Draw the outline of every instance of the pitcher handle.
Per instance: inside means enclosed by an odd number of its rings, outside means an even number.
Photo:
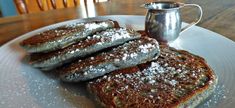
[[[180,33],[181,33],[193,26],[200,22],[200,21],[202,18],[203,12],[201,6],[200,6],[196,4],[183,4],[183,7],[187,6],[191,6],[196,7],[199,9],[200,14],[198,19],[197,20],[197,21],[192,22],[188,25],[182,28]]]

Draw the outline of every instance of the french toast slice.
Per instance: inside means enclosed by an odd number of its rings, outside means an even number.
[[[104,52],[87,58],[78,60],[68,65],[58,69],[60,72],[60,77],[63,81],[70,82],[76,82],[89,80],[98,77],[115,70],[128,67],[138,65],[136,64],[144,63],[151,60],[159,55],[159,47],[158,42],[154,39],[146,37],[144,37],[137,40],[130,41],[124,44],[112,49],[111,51]]]
[[[108,21],[98,21],[82,23],[73,23],[57,27],[43,32],[35,35],[22,41],[20,44],[27,52],[32,53],[46,52],[53,51],[59,49],[61,49],[86,38],[88,36],[100,31],[105,30],[109,28],[113,28],[115,26],[115,22],[110,20],[106,20]]]
[[[71,62],[71,61],[91,54],[104,49],[122,44],[126,43],[125,42],[137,39],[141,37],[141,35],[133,30],[124,28],[111,28],[113,29],[108,29],[99,33],[95,34],[92,36],[88,36],[87,39],[79,41],[79,42],[62,49],[47,53],[41,53],[31,54],[30,57],[31,57],[30,64],[34,67],[39,68],[43,70],[53,69],[66,63]]]
[[[217,83],[217,78],[215,74],[212,70],[206,63],[204,59],[198,56],[192,54],[186,51],[173,49],[167,46],[161,46],[161,52],[160,56],[156,60],[136,66],[118,70],[102,77],[93,80],[88,83],[88,89],[97,99],[101,104],[103,106],[107,108],[187,108],[191,108],[196,106],[213,92]]]

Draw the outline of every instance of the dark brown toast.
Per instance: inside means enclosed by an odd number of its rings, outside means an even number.
[[[212,93],[217,83],[217,78],[215,74],[212,70],[206,63],[204,59],[198,56],[192,54],[186,51],[178,50],[171,48],[167,46],[161,46],[161,53],[157,60],[154,60],[150,62],[136,66],[127,68],[113,72],[109,74],[89,82],[88,88],[91,93],[96,96],[98,100],[104,107],[109,108],[174,108],[178,108],[195,107]]]
[[[60,76],[63,81],[70,82],[76,82],[88,80],[98,77],[115,70],[132,66],[152,60],[153,58],[158,56],[160,52],[159,51],[159,47],[158,42],[154,39],[149,38],[145,37],[146,38],[141,38],[138,40],[131,41],[129,42],[112,49],[111,51],[104,52],[97,55],[80,60],[78,60],[69,65],[63,67],[58,69],[61,73],[60,72]]]
[[[79,42],[62,49],[47,53],[31,54],[31,58],[30,63],[34,67],[39,68],[43,70],[53,69],[66,63],[70,62],[75,59],[83,57],[91,54],[104,49],[107,48],[122,44],[128,41],[140,38],[142,36],[141,35],[133,30],[122,28],[111,28],[113,29],[108,29],[92,36],[88,36],[88,38]]]
[[[113,28],[115,25],[114,21],[109,20],[107,21],[100,21],[81,23],[73,23],[65,25],[55,28],[51,29],[35,35],[22,41],[20,44],[26,51],[31,53],[46,52],[57,50],[57,49],[61,49],[86,38],[86,37],[95,33],[109,28]]]

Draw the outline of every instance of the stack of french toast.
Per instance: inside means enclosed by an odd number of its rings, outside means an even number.
[[[58,71],[61,80],[67,82],[86,82],[89,91],[96,97],[98,102],[103,106],[109,108],[166,108],[177,107],[181,108],[190,107],[195,107],[208,97],[214,90],[217,83],[217,78],[215,74],[203,58],[182,50],[178,50],[165,45],[159,45],[155,39],[148,37],[145,33],[128,28],[120,27],[116,21],[108,20],[103,21],[98,21],[71,23],[50,29],[35,35],[22,41],[20,45],[29,53],[30,57],[29,64],[43,71]]]

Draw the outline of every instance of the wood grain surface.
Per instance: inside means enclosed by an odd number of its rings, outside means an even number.
[[[79,6],[48,11],[29,14],[20,15],[12,17],[0,18],[0,46],[7,42],[23,34],[39,28],[48,25],[68,20],[82,18],[92,17],[106,15],[146,15],[146,9],[140,8],[141,4],[154,1],[155,0],[109,0],[111,1],[96,3],[90,2],[85,5],[81,2]],[[235,41],[235,0],[174,0],[174,1],[186,3],[193,3],[198,4],[202,7],[204,13],[201,22],[197,25],[218,33],[234,41]],[[192,8],[183,8],[182,13],[183,21],[187,22],[191,22],[197,17],[196,15],[197,11]]]

